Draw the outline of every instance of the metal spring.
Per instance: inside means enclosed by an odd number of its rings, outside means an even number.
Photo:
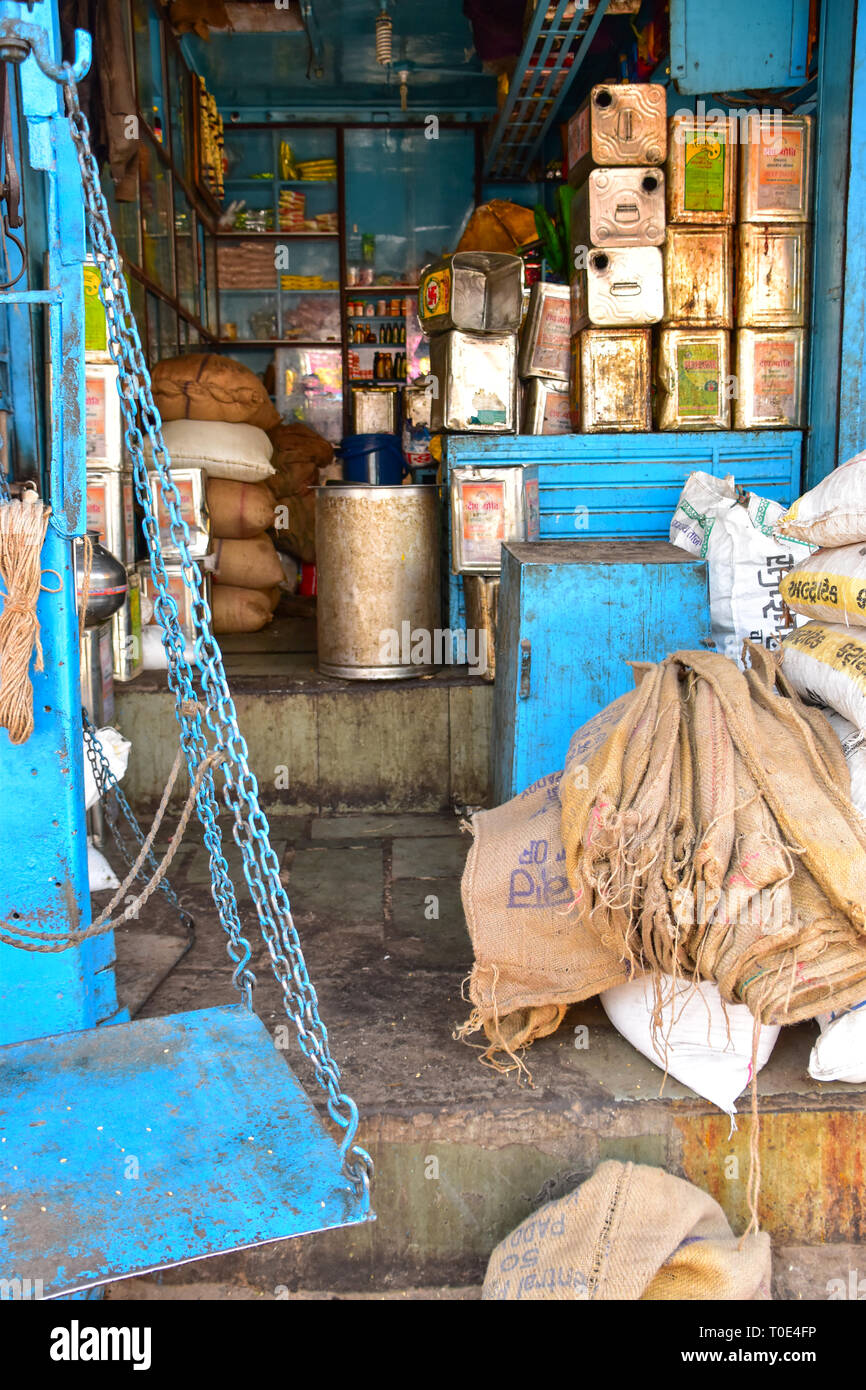
[[[376,19],[376,61],[383,65],[390,65],[392,61],[392,21],[384,7]]]

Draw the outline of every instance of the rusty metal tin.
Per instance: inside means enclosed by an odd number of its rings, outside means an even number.
[[[500,577],[472,573],[464,574],[463,583],[467,637],[467,657],[471,660],[471,653],[477,658],[472,671],[488,681],[495,681],[495,647],[500,581]]]
[[[178,563],[165,563],[168,592],[173,596],[177,605],[179,624],[186,635],[192,637],[194,630],[192,606],[192,590],[184,583],[184,567]],[[141,561],[137,568],[141,583],[141,597],[155,604],[159,594],[152,580],[149,561]],[[199,565],[202,582],[202,591],[208,607],[212,608],[212,575]],[[154,612],[152,623],[158,623],[158,618]]]
[[[85,630],[81,645],[80,671],[81,689],[81,702],[96,728],[112,725],[115,719],[115,704],[113,666],[112,628],[111,619],[101,624]]]
[[[571,214],[572,242],[572,265],[577,246],[591,247],[660,245],[664,242],[666,220],[664,172],[660,167],[642,166],[632,167],[594,169],[575,194]]]
[[[759,329],[742,328],[737,332],[736,351],[736,373],[738,392],[734,405],[734,429],[769,428],[801,428],[804,416],[804,386],[805,332],[803,328]]]
[[[444,647],[440,610],[439,488],[429,485],[392,486],[347,484],[322,486],[316,490],[316,529],[318,669],[327,676],[361,680],[406,678],[431,673],[439,663],[452,661],[452,653]]]
[[[742,144],[740,190],[740,221],[761,223],[806,222],[810,219],[812,172],[812,118],[808,116],[776,116],[766,121],[754,120],[750,137]]]
[[[706,121],[685,113],[671,117],[669,125],[668,152],[666,170],[668,223],[707,225],[733,225],[736,215],[737,129],[733,118]]]
[[[501,561],[501,546],[503,542],[537,540],[539,533],[538,484],[538,465],[513,465],[500,467],[459,466],[451,470],[450,487],[452,569],[454,573],[499,573]]]
[[[527,380],[524,388],[520,426],[520,434],[543,435],[566,434],[571,431],[569,392],[568,382],[554,382],[535,377]],[[569,343],[569,360],[571,356],[571,343]]]
[[[568,181],[575,188],[581,184],[592,166],[661,165],[665,158],[667,142],[666,107],[666,89],[662,84],[600,84],[592,88],[590,94],[568,123],[566,137]]]
[[[541,282],[532,286],[529,309],[521,334],[518,370],[522,378],[538,377],[567,383],[569,374],[570,326],[570,287]]]
[[[520,326],[523,302],[523,260],[511,254],[474,251],[454,253],[424,268],[421,273],[418,304],[418,314],[424,333],[433,335],[457,329],[468,332],[516,332]]]
[[[113,674],[115,681],[126,682],[135,678],[143,668],[141,605],[141,582],[139,573],[134,569],[128,569],[128,591],[123,607],[114,614],[111,620],[113,659]]]
[[[99,532],[102,544],[123,564],[130,565],[135,561],[135,520],[133,475],[130,469],[119,469],[97,466],[86,469],[87,529]]]
[[[575,372],[573,405],[583,433],[624,432],[642,432],[651,430],[651,331],[645,328],[595,329],[581,331],[577,350],[580,372]]]
[[[180,506],[181,514],[189,530],[189,553],[195,559],[200,559],[209,552],[211,537],[211,526],[207,503],[205,470],[201,468],[186,468],[171,466],[171,478],[180,495]],[[180,558],[178,549],[173,540],[170,519],[162,500],[159,476],[156,472],[150,472],[149,477],[153,510],[157,520],[163,552],[168,560],[176,561]]]
[[[785,327],[803,327],[807,321],[810,237],[809,224],[774,224],[742,223],[738,232],[737,326],[752,328]]]
[[[660,322],[664,309],[663,266],[661,249],[653,246],[592,249],[588,254],[586,268],[574,270],[572,308],[572,327],[579,330],[589,326],[606,327],[635,327]]]
[[[352,387],[352,414],[354,434],[380,433],[394,433],[397,428],[397,386],[390,387]]]
[[[691,225],[681,226],[668,224],[663,255],[665,306],[663,323],[667,326],[701,325],[706,327],[733,328],[733,229],[725,226],[707,228]]]
[[[458,432],[515,433],[517,417],[517,337],[515,333],[482,334],[455,331],[434,335],[430,341],[431,375],[436,383],[431,412],[431,427],[433,431],[445,430]]]
[[[658,388],[658,429],[668,431],[730,429],[730,332],[724,329],[686,328],[664,328],[659,335],[656,376]]]

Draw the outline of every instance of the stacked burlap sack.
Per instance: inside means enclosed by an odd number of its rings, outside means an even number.
[[[299,561],[315,561],[315,487],[321,465],[332,462],[332,446],[302,425],[283,425],[262,382],[244,364],[213,354],[192,354],[159,362],[153,373],[154,399],[163,418],[166,446],[174,467],[201,467],[207,474],[207,497],[213,543],[208,565],[213,579],[213,624],[216,634],[255,632],[269,623],[281,594],[297,580],[297,562],[281,560],[277,547]]]

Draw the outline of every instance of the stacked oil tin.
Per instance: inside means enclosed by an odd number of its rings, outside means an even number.
[[[532,286],[526,315],[521,330],[518,370],[521,381],[521,404],[519,429],[521,434],[564,434],[570,431],[569,377],[570,373],[570,292],[567,286],[538,282]]]
[[[180,498],[180,510],[189,532],[188,544],[191,558],[199,563],[206,602],[211,606],[211,525],[206,493],[207,475],[203,468],[176,466],[172,464],[171,476]],[[154,470],[148,474],[152,506],[159,532],[169,590],[177,605],[179,622],[187,640],[193,637],[192,589],[184,582],[184,569],[179,550],[172,532],[171,522],[162,498],[159,476]],[[153,607],[157,596],[148,561],[142,561],[139,567],[141,590],[148,622],[153,621]]]
[[[129,587],[125,604],[110,620],[113,680],[129,681],[142,670],[140,586],[135,566],[136,527],[133,476],[125,456],[121,404],[117,386],[118,371],[108,351],[105,313],[98,295],[99,267],[92,261],[84,266],[85,312],[85,405],[87,530],[98,533],[101,543],[126,567]],[[101,657],[85,663],[106,672],[108,633],[94,627],[88,641],[102,645]]]
[[[663,168],[667,143],[666,89],[658,84],[603,84],[595,87],[569,124],[569,181],[577,190],[572,204],[571,227],[572,424],[580,432],[648,431],[651,427],[651,328],[663,315],[663,265],[661,248],[665,235],[665,182]]]
[[[420,276],[419,313],[422,328],[430,339],[431,375],[434,385],[430,428],[435,432],[488,433],[515,433],[517,428],[517,337],[523,310],[523,263],[519,257],[500,253],[458,252],[426,267]]]

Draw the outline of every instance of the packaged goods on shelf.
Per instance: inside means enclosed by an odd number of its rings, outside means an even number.
[[[219,282],[221,289],[242,289],[275,288],[277,279],[273,245],[268,241],[264,242],[250,241],[228,242],[220,241],[217,248]]]

